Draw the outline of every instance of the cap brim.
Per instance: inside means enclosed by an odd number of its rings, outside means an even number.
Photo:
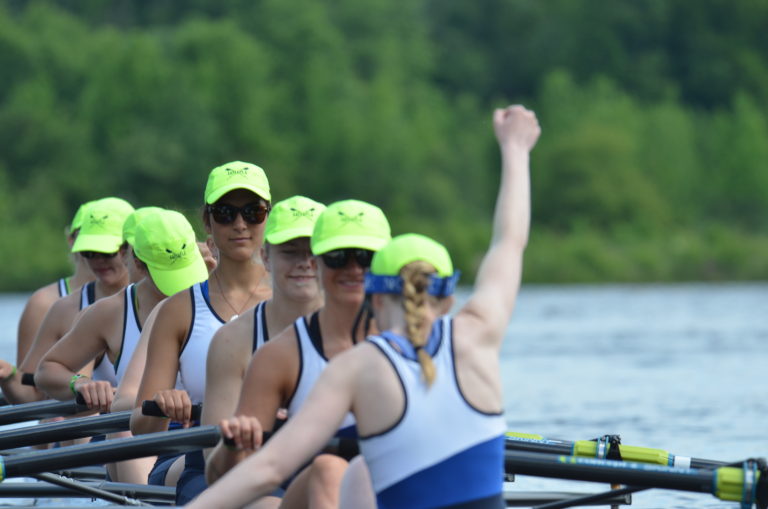
[[[377,237],[355,236],[335,236],[335,237],[322,241],[312,245],[312,251],[314,255],[319,255],[336,249],[355,248],[367,249],[373,251],[377,251],[382,248],[387,244],[388,240]]]
[[[104,253],[113,253],[119,250],[123,242],[122,236],[102,235],[90,235],[81,233],[76,239],[71,251],[76,252],[90,251]]]
[[[265,235],[265,240],[269,243],[275,245],[284,243],[297,238],[307,237],[311,237],[312,233],[312,227],[297,228],[284,230]]]
[[[206,198],[206,204],[212,204],[219,200],[223,196],[229,192],[238,189],[245,189],[250,191],[267,201],[271,201],[271,196],[269,190],[247,184],[237,183],[223,186],[210,193]]]
[[[202,282],[208,279],[208,272],[204,261],[201,257],[197,257],[192,263],[184,267],[171,270],[158,269],[148,265],[151,278],[159,290],[168,297],[188,288],[197,283]]]

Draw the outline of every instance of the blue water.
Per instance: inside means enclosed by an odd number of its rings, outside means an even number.
[[[624,444],[658,448],[680,455],[727,461],[768,456],[768,395],[766,375],[768,355],[768,284],[613,285],[597,286],[526,286],[521,293],[501,356],[509,429],[569,440],[589,439],[606,434],[620,434]],[[710,495],[660,490],[651,490],[634,495],[632,507],[643,508],[739,507],[736,503],[722,502]],[[16,326],[26,295],[4,295],[0,297],[0,356],[13,360]],[[516,490],[603,491],[606,485],[519,476],[510,487]]]

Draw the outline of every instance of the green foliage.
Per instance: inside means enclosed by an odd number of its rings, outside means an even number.
[[[499,158],[490,123],[490,109],[517,101],[535,108],[544,131],[532,157],[533,226],[526,260],[525,281],[619,281],[765,278],[768,219],[768,107],[768,37],[768,4],[761,0],[688,2],[681,0],[514,0],[299,0],[151,2],[134,1],[0,0],[0,225],[7,241],[0,246],[0,260],[8,270],[0,276],[0,290],[32,289],[69,271],[62,231],[80,202],[108,195],[122,196],[138,206],[156,205],[180,209],[197,225],[205,177],[212,167],[235,158],[255,162],[267,170],[276,200],[299,193],[327,202],[350,197],[368,200],[384,208],[396,232],[421,231],[445,242],[470,281],[490,238],[490,221],[497,189]]]

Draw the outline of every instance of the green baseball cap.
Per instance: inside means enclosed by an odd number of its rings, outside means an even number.
[[[443,245],[424,235],[413,233],[407,233],[395,237],[380,250],[374,254],[370,270],[372,274],[381,275],[396,276],[405,265],[415,261],[425,261],[435,267],[440,278],[450,276],[454,273],[452,262],[449,253]]]
[[[123,225],[123,240],[133,246],[135,242],[135,233],[137,224],[150,215],[163,211],[165,209],[158,207],[151,206],[147,207],[142,207],[137,209],[127,217]]]
[[[391,238],[390,226],[384,214],[380,208],[366,202],[355,200],[342,200],[329,205],[316,221],[311,238],[311,246],[313,254],[318,255],[337,249],[350,248],[360,248],[377,251],[383,247]]]
[[[454,271],[450,256],[446,248],[432,239],[420,234],[409,233],[395,237],[385,246],[374,254],[370,269],[365,275],[365,289],[368,294],[382,293],[401,294],[403,290],[403,281],[400,275],[402,268],[410,263],[417,261],[423,261],[432,265],[436,270],[437,274],[431,274],[426,290],[428,294],[443,298],[453,294],[460,276],[460,271]]]
[[[205,204],[213,204],[225,194],[236,189],[248,189],[267,201],[271,201],[269,182],[263,169],[253,164],[240,161],[234,161],[215,168],[210,172],[205,190]]]
[[[281,244],[298,237],[311,237],[315,223],[322,212],[326,209],[325,205],[308,198],[297,195],[281,201],[273,205],[266,223],[264,236],[266,241],[272,244]]]
[[[145,216],[136,226],[134,247],[134,255],[147,265],[151,278],[160,291],[167,296],[172,295],[208,278],[208,271],[197,244],[194,229],[182,213],[170,210],[162,210]]]
[[[72,220],[70,227],[70,233],[75,231],[81,228],[84,217],[88,207],[96,200],[92,200],[84,203],[79,206]]]
[[[134,211],[133,206],[123,199],[112,197],[97,200],[89,203],[84,211],[79,233],[72,247],[72,252],[91,251],[105,253],[113,253],[118,251],[123,242],[123,224],[128,216]]]

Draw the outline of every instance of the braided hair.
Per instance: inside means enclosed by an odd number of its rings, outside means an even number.
[[[405,311],[406,329],[406,336],[414,347],[416,351],[423,376],[428,386],[433,383],[436,373],[435,367],[431,357],[424,348],[426,344],[432,325],[428,314],[428,302],[429,296],[427,292],[430,276],[435,270],[431,264],[423,261],[415,261],[405,265],[399,273],[403,281],[403,306]]]

